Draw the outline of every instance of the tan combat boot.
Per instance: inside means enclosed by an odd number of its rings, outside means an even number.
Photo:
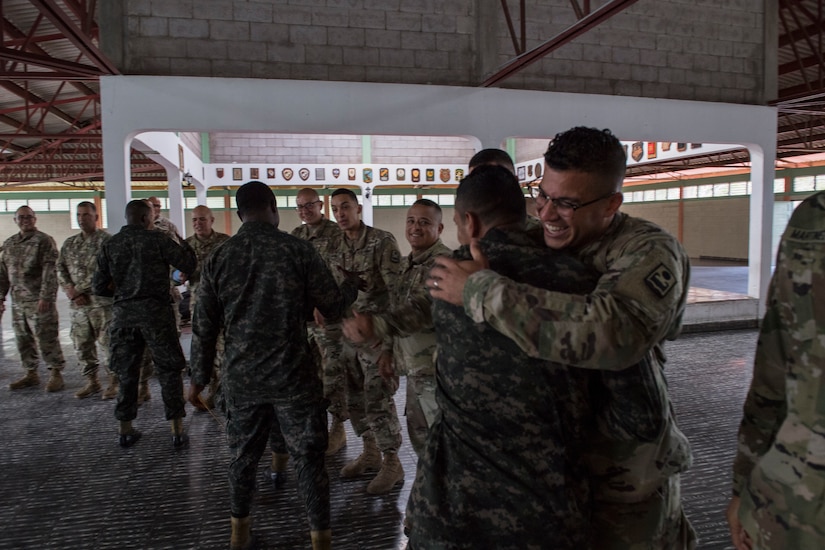
[[[354,460],[345,465],[340,472],[341,478],[351,478],[359,476],[370,470],[376,470],[380,469],[382,465],[381,454],[377,447],[374,437],[369,433],[363,436],[363,440],[364,448],[361,454]]]
[[[188,435],[185,432],[183,425],[183,418],[179,417],[171,420],[170,422],[172,435],[172,443],[174,448],[178,449],[187,446],[189,441]]]
[[[37,371],[32,370],[27,372],[24,376],[17,380],[13,382],[9,385],[10,390],[16,390],[34,386],[38,386],[40,382],[39,377]]]
[[[385,452],[382,465],[380,470],[376,476],[369,484],[366,489],[367,493],[375,495],[385,494],[389,492],[399,483],[404,481],[404,471],[396,452]]]
[[[333,417],[332,425],[329,432],[328,447],[326,451],[326,455],[329,456],[333,455],[346,445],[346,433],[343,421]]]
[[[148,384],[148,382],[141,382],[139,386],[139,390],[138,394],[137,403],[140,407],[145,401],[151,400],[151,396]]]
[[[59,391],[63,389],[65,384],[60,371],[56,369],[51,369],[50,372],[51,374],[46,386],[46,392],[55,392]]]
[[[104,400],[108,400],[112,399],[116,397],[118,393],[118,388],[119,384],[117,376],[113,374],[110,374],[109,379],[109,384],[107,388],[103,391],[101,398]]]
[[[312,550],[331,550],[332,548],[331,530],[329,529],[320,531],[316,530],[311,531]]]
[[[101,387],[96,376],[93,375],[88,377],[87,383],[82,389],[75,393],[75,398],[82,399],[89,397],[95,394],[101,390]]]
[[[248,515],[247,517],[241,518],[231,517],[231,533],[230,550],[246,550],[252,548],[251,523],[251,519]]]

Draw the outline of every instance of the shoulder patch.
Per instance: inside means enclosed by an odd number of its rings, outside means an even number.
[[[400,252],[397,250],[393,250],[391,253],[391,258],[390,258],[393,263],[399,263],[401,258],[400,257]]]
[[[647,285],[655,294],[661,298],[664,298],[676,284],[676,278],[670,270],[663,264],[660,264],[646,276],[645,281]]]

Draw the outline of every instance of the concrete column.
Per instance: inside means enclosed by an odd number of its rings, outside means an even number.
[[[755,146],[750,146],[752,191],[750,203],[749,250],[748,293],[751,297],[759,297],[759,308],[758,313],[761,319],[766,310],[766,302],[767,290],[771,275],[771,266],[772,262],[771,253],[774,201],[773,184],[775,157],[775,150],[771,149],[763,150]]]
[[[107,204],[107,221],[110,231],[115,232],[125,224],[125,207],[131,198],[131,174],[129,161],[130,157],[130,140],[114,131],[108,133],[104,130],[102,139],[104,159],[104,166],[105,188]]]
[[[362,188],[361,202],[362,210],[362,220],[364,224],[371,226],[373,225],[374,216],[373,209],[373,199],[374,187],[370,185],[364,185]]]
[[[186,237],[186,228],[184,214],[183,189],[181,183],[181,175],[180,170],[176,167],[167,167],[166,169],[168,184],[169,214],[169,219],[177,226],[182,237]]]

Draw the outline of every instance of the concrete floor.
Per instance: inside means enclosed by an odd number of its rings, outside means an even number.
[[[185,423],[192,440],[188,450],[172,451],[156,380],[151,383],[153,398],[141,408],[136,424],[145,435],[135,447],[125,450],[117,446],[112,401],[74,399],[73,393],[83,385],[68,336],[68,313],[65,301],[61,300],[62,342],[67,361],[65,391],[46,395],[42,387],[10,392],[7,385],[22,373],[10,326],[10,314],[3,315],[0,348],[0,423],[5,439],[0,451],[0,549],[71,549],[138,548],[152,549],[227,548],[229,531],[226,467],[229,457],[220,421],[205,413],[188,412]],[[742,401],[748,387],[757,331],[753,330],[689,334],[667,346],[669,383],[680,424],[693,444],[695,466],[682,478],[686,512],[700,533],[702,549],[730,548],[723,514],[730,492],[730,471]],[[406,549],[401,522],[414,474],[415,458],[407,442],[400,454],[406,473],[406,484],[384,497],[372,497],[363,492],[370,478],[342,481],[337,474],[343,464],[358,455],[361,445],[350,433],[350,444],[329,461],[335,548],[344,549]],[[310,540],[293,481],[277,494],[262,478],[266,461],[261,461],[261,481],[254,512],[254,528],[262,548],[310,548]],[[395,395],[399,411],[404,409],[404,387]]]

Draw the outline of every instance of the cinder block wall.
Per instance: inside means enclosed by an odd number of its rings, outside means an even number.
[[[476,86],[516,54],[500,4],[489,0],[347,0],[270,0],[266,1],[214,0],[109,0],[100,3],[101,47],[125,74],[180,75],[459,85]],[[740,0],[642,0],[499,84],[504,87],[526,89],[748,103],[764,103],[765,3]],[[530,0],[526,7],[526,47],[531,49],[571,26],[576,20],[569,0]],[[518,10],[514,8],[515,27],[519,29]]]

